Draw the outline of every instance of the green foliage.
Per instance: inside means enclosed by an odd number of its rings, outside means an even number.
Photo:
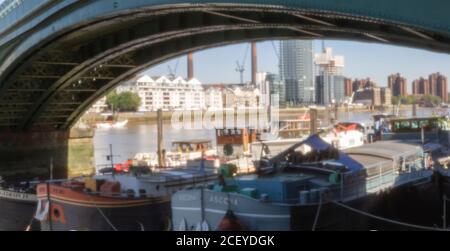
[[[437,96],[429,95],[424,95],[420,97],[414,96],[415,95],[410,95],[408,96],[393,96],[392,99],[392,104],[397,105],[399,101],[400,103],[406,105],[421,103],[430,104],[437,106],[441,103],[441,98]]]
[[[109,109],[113,110],[117,109],[118,105],[118,95],[116,91],[113,91],[107,95],[106,104],[107,105]]]
[[[392,96],[392,103],[393,105],[397,105],[399,102],[400,99],[401,101],[401,97],[397,96]]]
[[[392,99],[392,104],[394,105],[398,105],[399,101],[402,104],[414,104],[412,103],[416,102],[416,98],[413,96],[393,96]]]
[[[436,106],[440,104],[442,101],[440,97],[431,95],[424,95],[422,98],[423,101],[430,103]]]
[[[417,100],[415,96],[411,95],[406,97],[405,98],[405,103],[408,104],[413,104],[417,103]]]
[[[137,110],[141,104],[141,102],[140,98],[137,94],[130,92],[125,92],[118,94],[114,91],[107,96],[107,99],[106,104],[108,105],[109,109],[117,111],[137,111]]]

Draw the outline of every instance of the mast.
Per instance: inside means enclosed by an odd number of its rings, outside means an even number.
[[[162,109],[158,109],[157,114],[157,134],[158,158],[158,163],[160,167],[165,167],[164,145],[163,142],[163,113]]]

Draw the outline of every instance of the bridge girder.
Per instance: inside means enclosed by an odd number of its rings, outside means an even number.
[[[418,46],[426,49],[442,51],[450,51],[450,36],[383,20],[346,14],[286,8],[270,8],[266,6],[224,5],[199,5],[180,8],[163,8],[149,12],[137,10],[97,19],[80,27],[78,26],[40,45],[38,50],[31,50],[5,74],[1,75],[0,98],[0,127],[16,130],[27,130],[41,128],[66,130],[71,127],[87,108],[116,85],[148,67],[195,50],[201,50],[221,45],[256,40],[301,38],[305,39],[324,38],[332,38],[398,44],[408,46]]]

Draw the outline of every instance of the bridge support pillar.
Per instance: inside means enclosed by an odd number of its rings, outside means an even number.
[[[54,179],[61,179],[65,178],[91,174],[95,173],[94,160],[93,133],[85,131],[80,132],[75,130],[71,132],[67,131],[35,132],[29,132],[15,133],[11,132],[5,133],[0,133],[0,174],[4,179],[25,180],[37,178],[42,179],[49,179],[51,169]]]

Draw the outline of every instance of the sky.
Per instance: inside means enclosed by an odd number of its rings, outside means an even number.
[[[348,41],[326,40],[324,46],[333,48],[333,55],[345,56],[345,64],[344,75],[353,78],[364,78],[369,77],[381,86],[387,86],[387,76],[393,73],[400,73],[407,78],[408,86],[410,91],[412,81],[420,77],[427,77],[430,73],[440,72],[450,78],[450,54],[437,53],[419,49],[373,43]],[[236,69],[236,61],[243,61],[248,44],[237,44],[195,52],[194,57],[195,76],[203,83],[240,83],[240,76]],[[274,46],[279,52],[279,41],[268,41],[258,43],[258,72],[266,72],[279,73],[278,58]],[[177,75],[186,76],[186,56],[157,65],[144,72],[152,76],[168,75],[169,71],[168,66],[174,69],[178,61]],[[251,58],[249,48],[245,68],[245,81],[251,81]],[[322,47],[322,41],[316,40],[314,44],[316,52],[320,52]]]

